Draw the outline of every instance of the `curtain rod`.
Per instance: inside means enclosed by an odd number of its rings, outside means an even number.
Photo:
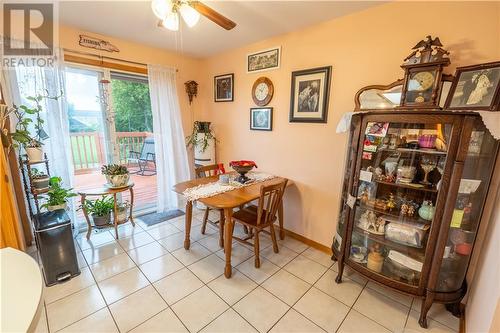
[[[62,49],[66,52],[68,52],[82,55],[95,57],[101,59],[101,61],[105,59],[110,60],[122,62],[145,67],[149,66],[147,64],[138,62],[121,59],[112,57],[99,55],[92,53],[88,52],[80,51],[64,48]],[[176,72],[180,71],[176,67]]]

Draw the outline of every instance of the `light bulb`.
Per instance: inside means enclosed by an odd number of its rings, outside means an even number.
[[[166,28],[172,31],[178,31],[179,29],[179,17],[177,13],[175,12],[170,12],[170,14],[169,12],[163,21],[162,20],[162,25]]]
[[[171,0],[153,0],[151,4],[152,9],[154,14],[160,19],[164,19],[172,10],[173,5]]]
[[[193,8],[188,4],[187,3],[183,3],[180,7],[179,11],[186,24],[190,27],[193,27],[198,21],[200,17],[200,14]]]

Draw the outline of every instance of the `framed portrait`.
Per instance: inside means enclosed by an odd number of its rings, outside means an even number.
[[[232,72],[231,74],[227,74],[216,76],[214,78],[214,102],[229,102],[234,100],[234,75]]]
[[[260,51],[247,55],[247,73],[265,71],[280,68],[281,46],[272,48]]]
[[[269,107],[262,108],[250,108],[250,129],[255,130],[272,131],[272,118],[273,108]]]
[[[332,66],[323,67],[292,72],[290,113],[289,120],[291,122],[326,123],[327,121],[330,83]]]
[[[455,79],[450,90],[445,104],[445,108],[452,109],[484,110],[491,111],[498,111],[500,107],[500,62],[493,62],[484,64],[462,67],[458,67],[455,74]]]

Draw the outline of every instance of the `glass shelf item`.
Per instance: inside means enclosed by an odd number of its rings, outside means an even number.
[[[413,286],[419,285],[423,265],[426,258],[426,245],[433,219],[446,159],[452,124],[436,123],[372,122],[368,122],[360,142],[361,155],[358,186],[354,190],[357,202],[353,206],[353,230],[350,242],[349,259],[386,278]]]
[[[448,240],[446,244],[436,290],[443,292],[452,292],[460,289],[466,274],[478,228],[491,177],[495,162],[497,145],[494,139],[487,131],[479,118],[475,122],[470,137],[468,149],[459,186],[457,197],[455,204],[448,234]]]

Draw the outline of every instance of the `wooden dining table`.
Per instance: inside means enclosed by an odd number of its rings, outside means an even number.
[[[259,198],[261,186],[273,185],[285,180],[281,177],[275,177],[267,180],[258,182],[209,197],[196,200],[211,208],[218,209],[222,209],[224,213],[224,236],[225,266],[224,274],[226,278],[230,278],[232,273],[231,259],[232,243],[232,235],[234,227],[234,222],[232,218],[233,209],[237,208]],[[199,178],[176,184],[173,190],[181,195],[187,189],[201,185],[218,181],[218,176],[207,177]],[[190,236],[192,217],[193,202],[188,200],[186,204],[185,225],[185,234],[184,247],[187,251],[190,247]],[[283,207],[281,203],[278,209],[279,229],[279,233],[280,239],[284,239],[285,233],[283,226]]]

